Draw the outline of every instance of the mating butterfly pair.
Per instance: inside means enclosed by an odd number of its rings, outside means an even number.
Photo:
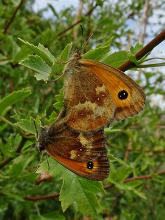
[[[105,144],[104,131],[104,127],[108,126],[112,121],[119,120],[135,115],[143,109],[145,101],[145,95],[140,86],[129,77],[117,69],[99,62],[85,59],[81,59],[80,53],[76,52],[64,69],[65,73],[64,94],[64,107],[57,120],[49,127],[43,127],[39,139],[39,148],[44,150],[58,162],[73,172],[79,175],[89,179],[101,181],[107,178],[109,174],[109,161]]]

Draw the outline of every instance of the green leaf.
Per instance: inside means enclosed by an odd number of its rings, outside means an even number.
[[[30,174],[28,173],[29,174],[25,173],[27,174],[23,173],[19,176],[17,177],[22,181],[23,180],[27,180],[34,183],[35,182],[36,182],[39,177],[39,174],[33,173]]]
[[[8,58],[5,56],[1,54],[0,55],[0,66],[4,65],[10,62],[9,58]]]
[[[24,89],[16,91],[8,95],[4,98],[1,100],[0,101],[0,114],[1,116],[6,109],[7,111],[7,108],[12,106],[12,105],[17,103],[18,102],[23,100],[31,94],[31,92],[29,88],[24,88]]]
[[[28,56],[29,53],[30,55],[31,50],[24,45],[24,47],[23,45],[17,54],[14,58],[15,63],[16,62],[19,62],[24,59]]]
[[[22,61],[19,63],[25,66],[38,72],[38,73],[35,74],[36,79],[39,80],[44,80],[44,81],[48,80],[48,78],[51,72],[51,68],[38,56],[37,55],[33,56],[31,54],[28,58],[28,59]]]
[[[69,206],[71,204],[75,201],[77,202],[79,209],[79,211],[85,215],[88,215],[97,216],[97,210],[99,206],[95,193],[102,192],[103,192],[101,183],[99,182],[94,181],[86,180],[72,173],[71,172],[70,174],[68,170],[64,173],[63,184],[60,193],[60,199],[63,211],[65,211]]]
[[[110,150],[108,150],[108,156],[111,163],[115,161],[117,161],[116,157],[113,156],[115,155],[110,154]]]
[[[111,39],[104,44],[102,45],[103,44],[96,45],[98,46],[94,49],[92,49],[83,55],[81,56],[85,59],[90,59],[98,61],[102,61],[106,58],[105,57],[109,55],[110,51],[110,46],[113,39],[112,37]]]
[[[61,73],[63,70],[65,64],[62,63],[63,62],[68,61],[69,59],[72,47],[72,43],[69,43],[64,49],[59,57],[57,57],[56,62],[55,61],[52,67],[52,74]],[[61,65],[60,63],[61,62]]]
[[[15,150],[14,152],[11,148],[11,137],[10,137],[8,142],[5,144],[1,144],[1,149],[0,147],[1,151],[1,152],[4,156],[9,157],[15,157],[16,155]]]
[[[137,195],[143,199],[147,199],[147,198],[143,192],[139,192],[141,191],[139,190],[134,189],[133,192]]]
[[[46,213],[47,214],[35,215],[30,215],[30,220],[63,220],[67,219],[63,216],[58,213],[60,212],[55,211],[54,212]]]
[[[116,68],[120,66],[124,63],[129,59],[128,56],[128,55],[126,51],[117,51],[119,52],[115,52],[111,54],[102,60],[102,62],[106,64]]]
[[[128,167],[121,167],[115,171],[112,171],[110,176],[110,180],[114,183],[116,182],[117,183],[123,183],[123,182],[133,170],[132,168]]]
[[[46,160],[43,162],[41,164],[39,168],[36,172],[37,173],[39,173],[43,171],[50,173],[51,176],[59,180],[63,178],[63,173],[65,172],[66,168],[65,168],[57,162],[52,158],[49,158],[48,160],[49,164],[49,168],[48,165],[48,164]],[[49,169],[50,166],[50,171]]]
[[[54,110],[49,117],[50,118],[45,118],[44,120],[45,124],[49,125],[53,123],[53,121],[54,123],[57,117],[57,114]]]
[[[33,121],[29,121],[28,119],[20,119],[22,120],[14,124],[19,127],[23,130],[27,132],[32,134],[36,134],[36,131],[33,123],[31,122]]]
[[[135,46],[132,46],[131,44],[130,51],[132,55],[134,55],[140,51],[143,47],[143,44],[140,44],[138,41]]]
[[[137,44],[135,46],[131,46],[130,48],[130,52],[127,53],[130,61],[136,64],[137,66],[140,62],[141,64],[144,60],[144,57],[139,60],[137,60],[135,55],[143,48],[143,44],[140,44],[138,41]]]
[[[103,193],[105,192],[102,187],[102,183],[97,181],[88,180],[77,175],[68,170],[61,165],[57,163],[54,159],[50,158],[49,159],[50,170],[48,170],[48,166],[46,161],[43,163],[41,165],[37,172],[38,173],[42,171],[49,172],[51,176],[52,176],[58,180],[62,179],[63,181],[62,187],[60,193],[60,197],[59,197],[63,211],[65,211],[75,200],[79,208],[79,211],[85,215],[88,215],[97,216],[97,210],[99,206],[99,204],[96,195],[98,193]]]
[[[138,63],[138,62],[135,56],[128,52],[127,55],[128,53],[129,60],[137,65]]]
[[[52,105],[58,110],[61,110],[63,106],[63,89],[61,89],[59,93],[59,95],[58,93],[55,97],[57,101],[55,104]]]
[[[105,128],[104,131],[106,134],[114,133],[115,131],[115,133],[118,132],[122,132],[122,129],[112,129],[112,127],[107,127],[109,128]]]
[[[5,212],[8,208],[8,204],[5,200],[4,202],[4,199],[0,198],[0,213],[1,213]]]
[[[17,54],[20,49],[20,48],[16,42],[15,41],[12,35],[8,35],[6,39],[8,42],[8,43],[11,47],[10,59],[11,57],[12,61]]]
[[[34,158],[35,155],[24,155],[19,156],[13,160],[13,163],[11,167],[10,165],[10,169],[8,171],[10,176],[13,177],[17,177],[21,175],[24,170],[28,165]]]
[[[59,18],[59,16],[55,9],[52,5],[48,3],[48,7],[50,8],[54,15],[55,16],[58,18]]]
[[[134,180],[126,183],[124,184],[128,187],[129,185],[130,188],[134,188],[141,185],[143,182],[144,181],[138,180]]]
[[[132,212],[130,214],[130,212],[126,210],[122,210],[121,217],[120,215],[120,220],[135,220],[136,215],[134,214],[136,213]]]
[[[23,199],[22,195],[16,194],[14,192],[10,192],[6,190],[3,189],[2,193],[1,191],[1,194],[7,196],[5,197],[9,197],[7,198],[15,201],[24,202],[24,197]]]
[[[38,47],[33,45],[33,44],[30,43],[21,39],[22,38],[17,38],[22,42],[33,52],[37,55],[50,66],[55,62],[55,57],[51,54],[49,50],[42,45],[40,44],[39,43]]]

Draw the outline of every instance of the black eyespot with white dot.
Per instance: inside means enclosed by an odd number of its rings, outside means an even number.
[[[118,98],[121,100],[127,99],[128,95],[128,92],[125,90],[121,90],[118,94]]]
[[[88,162],[87,165],[88,170],[89,169],[93,169],[93,162]]]

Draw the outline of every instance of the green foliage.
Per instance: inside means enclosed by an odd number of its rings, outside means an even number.
[[[8,108],[8,111],[10,107],[11,108],[13,104],[17,104],[16,103],[23,100],[30,95],[30,90],[28,88],[24,88],[24,89],[17,91],[14,92],[7,96],[1,100],[0,101],[0,115],[1,115],[5,112],[3,111],[7,111]]]
[[[96,195],[96,193],[105,193],[103,189],[102,188],[102,184],[99,182],[87,180],[78,176],[70,171],[66,169],[51,158],[49,160],[49,166],[54,168],[49,171],[48,168],[47,161],[43,162],[38,171],[36,172],[40,172],[43,171],[48,172],[55,178],[59,180],[62,179],[62,185],[59,199],[61,202],[62,208],[64,212],[75,200],[77,202],[79,209],[79,211],[84,214],[89,215],[89,213],[92,215],[97,216],[98,202]]]
[[[36,216],[38,215],[30,215],[30,220],[55,220],[53,219],[60,220],[65,220],[65,216],[64,218],[63,216],[58,213],[60,212],[53,211],[55,212],[51,212],[47,214],[40,215]]]
[[[119,67],[129,59],[138,67],[149,67],[138,73],[135,67],[130,73],[134,79],[138,79],[145,91],[147,98],[145,109],[138,115],[120,122],[112,123],[110,128],[104,129],[107,140],[108,153],[111,163],[111,173],[107,180],[102,183],[84,179],[74,174],[60,165],[53,158],[48,158],[50,170],[48,168],[47,160],[41,162],[39,169],[33,173],[39,162],[40,156],[35,147],[37,133],[44,121],[48,125],[54,122],[63,105],[63,77],[53,82],[63,70],[65,64],[71,56],[71,51],[75,52],[75,47],[81,49],[81,30],[78,26],[70,29],[62,34],[59,33],[72,25],[77,12],[74,7],[66,8],[58,13],[52,4],[47,5],[53,14],[51,18],[44,18],[44,9],[36,13],[32,10],[33,1],[24,2],[6,32],[4,32],[7,23],[13,14],[20,1],[6,0],[0,3],[0,140],[0,219],[35,219],[39,220],[54,219],[60,220],[81,219],[87,218],[96,219],[136,220],[141,219],[147,220],[151,219],[164,220],[165,213],[164,208],[165,201],[164,197],[165,187],[164,175],[156,175],[157,172],[164,170],[164,152],[165,148],[164,135],[164,117],[165,113],[161,105],[154,106],[152,100],[157,95],[165,95],[164,84],[164,72],[161,68],[157,69],[151,66],[161,66],[165,63],[157,63],[156,59],[147,54],[138,61],[134,55],[143,47],[138,41],[139,37],[132,27],[127,24],[133,20],[138,22],[144,10],[144,1],[117,1],[117,3],[100,0],[93,2],[99,4],[90,16],[81,16],[85,37],[94,33],[84,50],[83,58],[96,60],[115,67]],[[151,4],[149,18],[156,14],[163,6],[162,2],[158,0],[156,8]],[[27,197],[40,197],[60,193],[60,196],[36,201],[28,201]],[[39,185],[35,184],[41,176],[42,172],[46,172],[53,177],[50,181],[42,181]],[[84,1],[84,10],[92,8],[90,2]],[[131,36],[133,36],[128,51],[125,49]],[[34,119],[37,125],[37,132],[34,126]],[[160,21],[160,29],[164,28]],[[151,178],[145,179],[149,174]],[[164,10],[161,16],[164,17]],[[153,37],[158,33],[154,32]],[[140,179],[135,177],[145,177]]]
[[[116,68],[118,67],[128,60],[128,55],[127,51],[117,51],[119,52],[115,52],[111,54],[102,60],[103,63],[108,64]]]
[[[62,109],[63,105],[63,89],[61,89],[59,93],[60,94],[58,94],[54,97],[56,97],[56,103],[52,106],[56,107],[54,108],[60,111]]]

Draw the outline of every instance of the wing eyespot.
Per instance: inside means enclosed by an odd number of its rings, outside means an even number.
[[[88,162],[87,165],[88,170],[89,169],[93,169],[93,162]]]
[[[121,90],[118,94],[118,98],[121,100],[123,100],[127,99],[128,95],[128,92],[125,90]]]

